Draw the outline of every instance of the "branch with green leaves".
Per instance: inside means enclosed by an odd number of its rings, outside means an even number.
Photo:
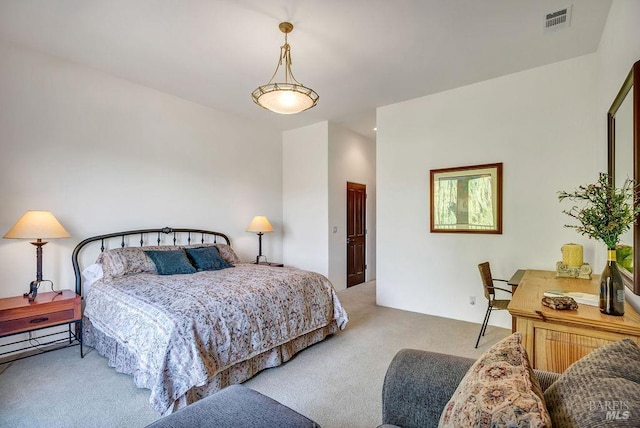
[[[568,210],[563,210],[564,213],[578,221],[580,225],[572,225],[566,224],[565,227],[572,228],[582,235],[602,241],[609,249],[613,249],[619,242],[620,236],[629,230],[640,212],[639,196],[638,187],[634,180],[626,179],[621,189],[609,182],[608,175],[600,172],[597,183],[579,187],[573,192],[558,191],[558,197],[561,202],[566,199],[576,202],[581,200],[584,204],[583,208],[575,206]]]

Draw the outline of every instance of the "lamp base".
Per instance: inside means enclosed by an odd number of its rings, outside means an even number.
[[[23,295],[24,297],[28,297],[28,301],[30,302],[34,302],[36,298],[40,282],[38,281],[32,281],[30,284],[30,290],[28,293],[24,293]]]
[[[50,283],[51,287],[51,291],[59,295],[63,294],[63,291],[58,291],[54,290],[54,285],[53,281],[49,280],[35,280],[30,283],[30,290],[28,293],[24,293],[22,297],[27,297],[30,303],[34,302],[37,296],[39,287],[41,283],[46,282]]]

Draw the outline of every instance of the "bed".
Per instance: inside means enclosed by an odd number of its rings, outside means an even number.
[[[229,385],[245,381],[263,369],[277,366],[287,361],[300,351],[343,329],[349,319],[328,279],[321,274],[288,267],[273,267],[240,262],[230,245],[228,237],[222,233],[204,230],[163,228],[121,232],[87,238],[74,249],[72,258],[76,281],[76,292],[85,298],[83,341],[108,359],[108,363],[118,371],[133,376],[136,386],[150,389],[150,404],[158,412],[165,415]],[[96,249],[97,244],[99,248],[97,260],[81,271],[81,265],[92,258],[85,254],[88,248]],[[231,266],[210,270],[206,268],[219,263]],[[184,254],[193,269],[184,264]]]

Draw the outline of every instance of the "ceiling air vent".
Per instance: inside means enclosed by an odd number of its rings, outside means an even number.
[[[553,12],[549,13],[545,15],[544,26],[544,30],[547,31],[559,29],[564,28],[570,26],[571,18],[571,14],[572,6],[567,6],[569,7]]]

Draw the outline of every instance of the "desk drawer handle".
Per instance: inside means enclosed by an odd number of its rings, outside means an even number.
[[[50,318],[46,317],[42,317],[40,318],[36,318],[29,321],[31,323],[39,323],[47,321]]]

